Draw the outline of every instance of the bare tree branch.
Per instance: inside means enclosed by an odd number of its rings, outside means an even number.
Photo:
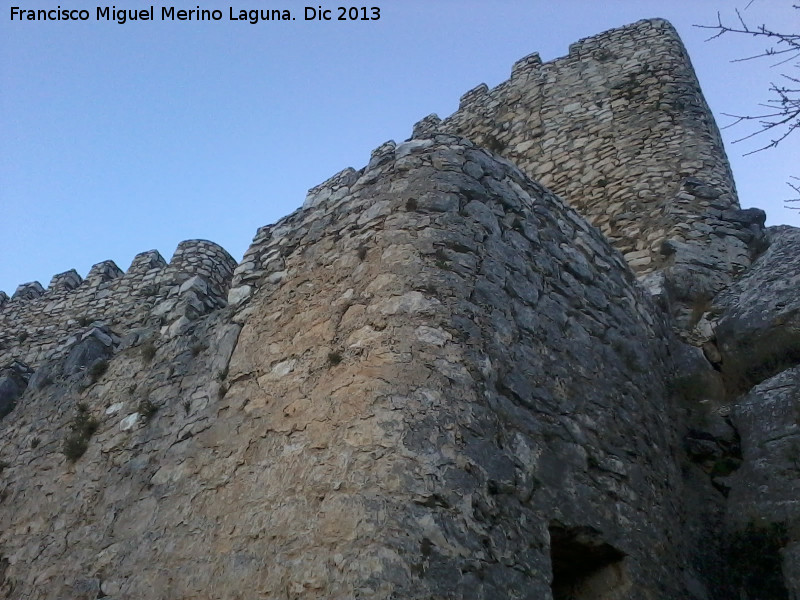
[[[797,195],[796,197],[785,200],[788,203],[800,202],[800,181],[799,177],[792,176],[791,179],[799,182],[799,183],[794,183],[790,181],[786,183],[794,190]],[[796,210],[800,210],[800,207],[788,207]]]
[[[764,24],[753,26],[749,25],[739,9],[735,9],[737,25],[727,25],[718,11],[716,25],[694,25],[698,27],[716,32],[707,41],[713,40],[728,34],[749,36],[758,39],[762,39],[770,44],[762,52],[736,59],[731,62],[741,62],[759,59],[780,58],[772,66],[790,70],[781,74],[781,78],[791,83],[782,86],[772,82],[768,90],[770,96],[765,103],[759,105],[764,110],[745,115],[722,113],[734,120],[722,128],[735,127],[744,124],[752,124],[750,131],[732,143],[737,143],[766,135],[770,136],[769,141],[744,154],[748,155],[777,147],[788,137],[800,128],[800,86],[792,85],[800,82],[800,75],[796,74],[800,69],[800,34],[779,31]],[[799,196],[786,202],[800,202],[800,183],[791,182],[786,182]],[[800,4],[794,3],[791,8],[800,11]],[[749,9],[755,0],[750,0],[744,10]],[[796,176],[791,178],[800,182]]]

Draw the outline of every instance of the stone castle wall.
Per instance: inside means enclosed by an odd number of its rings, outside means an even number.
[[[74,269],[54,276],[46,290],[37,281],[20,285],[11,298],[0,291],[0,365],[16,360],[35,367],[57,355],[72,335],[94,321],[103,321],[113,327],[120,327],[118,334],[154,319],[165,322],[183,300],[182,316],[201,314],[224,305],[233,270],[237,263],[221,246],[205,240],[187,240],[179,245],[169,263],[155,250],[139,253],[125,273],[112,261],[104,261],[93,266],[84,281]]]
[[[0,561],[7,556],[6,580],[14,582],[9,598],[149,598],[156,589],[162,598],[460,598],[476,600],[565,597],[551,581],[565,552],[593,559],[593,547],[601,548],[596,577],[623,599],[641,591],[655,600],[682,597],[679,512],[670,495],[680,488],[673,409],[665,385],[671,369],[665,321],[612,246],[573,210],[513,165],[461,138],[438,134],[432,139],[385,146],[363,170],[342,174],[325,199],[260,231],[251,263],[265,266],[252,295],[200,320],[193,332],[157,340],[154,358],[134,347],[114,354],[104,376],[81,387],[70,374],[47,386],[33,384],[0,429],[0,459],[8,462],[2,478],[8,498],[0,507]],[[100,423],[84,455],[71,466],[57,450],[77,402],[83,402]],[[149,418],[142,415],[142,398],[158,408]],[[72,374],[66,360],[55,372]]]
[[[601,231],[625,256],[630,266],[638,273],[647,273],[666,265],[670,259],[661,252],[665,240],[705,242],[713,237],[711,229],[725,228],[724,211],[739,209],[735,186],[719,132],[702,94],[686,50],[673,27],[665,20],[653,19],[608,31],[570,45],[569,55],[543,64],[536,53],[515,63],[510,79],[490,90],[483,83],[461,97],[459,110],[442,121],[434,114],[415,124],[414,138],[423,138],[437,131],[463,136],[513,161],[528,175],[560,195]],[[742,262],[750,264],[744,252]]]

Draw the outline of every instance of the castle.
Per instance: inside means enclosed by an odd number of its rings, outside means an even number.
[[[156,250],[139,254],[125,273],[110,260],[95,265],[83,280],[74,270],[54,276],[47,289],[33,281],[0,299],[0,598],[420,598],[653,599],[794,598],[800,596],[800,300],[800,231],[786,227],[765,229],[762,210],[742,210],[718,131],[678,35],[667,22],[653,18],[573,43],[567,56],[544,64],[535,53],[514,64],[510,79],[490,90],[483,84],[464,94],[454,115],[424,117],[406,142],[382,144],[362,169],[347,168],[310,191],[301,210],[259,230],[239,265],[220,245],[198,239],[181,243],[168,264]]]

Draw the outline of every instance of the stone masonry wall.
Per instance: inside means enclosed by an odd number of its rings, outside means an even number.
[[[557,527],[599,537],[628,557],[614,578],[617,597],[680,597],[679,556],[661,550],[679,545],[678,508],[668,496],[681,485],[670,426],[674,420],[664,382],[669,376],[668,329],[624,262],[595,229],[511,164],[459,138],[439,134],[430,139],[381,146],[364,169],[344,171],[311,193],[306,208],[261,231],[250,256],[264,267],[254,293],[235,308],[245,321],[231,361],[229,398],[247,399],[246,411],[264,418],[265,438],[252,443],[247,476],[256,481],[264,468],[279,482],[268,505],[281,507],[268,517],[274,566],[263,581],[266,598],[289,586],[300,597],[352,597],[355,590],[375,598],[548,598],[551,573],[549,550]],[[643,556],[659,553],[658,568]]]
[[[133,347],[116,352],[99,380],[67,375],[49,385],[32,385],[0,427],[0,460],[5,461],[0,502],[0,592],[12,599],[153,598],[254,598],[561,599],[569,597],[561,574],[574,554],[587,569],[581,573],[582,597],[666,600],[687,597],[682,572],[692,573],[681,532],[678,420],[666,386],[672,370],[667,323],[614,248],[576,213],[510,163],[460,138],[438,134],[434,139],[385,145],[364,169],[343,175],[333,194],[261,231],[257,255],[263,274],[230,291],[239,300],[200,319],[185,333],[156,340],[154,356]],[[58,450],[79,401],[99,421],[85,454],[72,465]]]
[[[740,251],[713,257],[720,269],[733,274],[749,266],[748,235],[726,220],[726,212],[739,209],[735,186],[717,126],[704,99],[685,48],[670,23],[653,18],[587,38],[570,46],[569,55],[543,64],[536,53],[515,63],[510,79],[490,90],[484,83],[463,95],[457,112],[443,120],[432,114],[414,126],[414,138],[428,137],[433,130],[460,135],[513,161],[528,175],[557,193],[604,233],[637,273],[643,274],[668,265],[673,258],[661,249],[666,240],[704,244],[726,234]]]
[[[73,269],[54,276],[46,290],[37,282],[20,285],[11,298],[0,292],[0,364],[4,365],[16,360],[34,368],[57,355],[70,341],[70,336],[95,321],[103,321],[120,334],[152,319],[158,321],[175,321],[176,308],[186,319],[225,305],[225,298],[236,262],[223,248],[212,242],[201,240],[189,240],[180,243],[168,265],[156,249],[135,256],[129,269],[123,273],[113,261],[104,261],[93,266],[84,281]]]

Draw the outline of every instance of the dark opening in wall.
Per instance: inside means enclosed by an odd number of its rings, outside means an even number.
[[[557,522],[550,525],[553,600],[621,600],[628,597],[630,583],[625,570],[624,558],[625,554],[604,541],[599,531],[589,527],[565,527]]]
[[[751,521],[745,529],[732,534],[729,543],[729,567],[732,581],[737,587],[742,598],[778,600],[788,600],[790,596],[785,584],[782,568],[782,550],[789,541],[786,525],[782,523]]]

